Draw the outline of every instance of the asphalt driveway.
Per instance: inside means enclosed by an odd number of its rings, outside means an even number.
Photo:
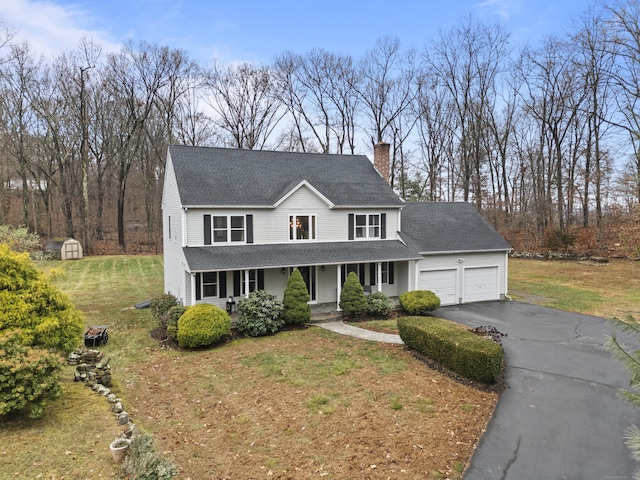
[[[628,405],[616,396],[617,390],[629,386],[629,375],[604,347],[605,335],[612,333],[605,319],[546,308],[518,302],[488,302],[440,308],[433,314],[472,326],[490,325],[509,335],[502,340],[507,360],[506,379],[509,386],[502,394],[492,419],[476,450],[463,480],[536,480],[565,479],[586,480],[631,479],[640,466],[633,460],[622,435],[631,422],[640,425],[640,410]],[[627,344],[636,345],[635,339],[619,335]]]

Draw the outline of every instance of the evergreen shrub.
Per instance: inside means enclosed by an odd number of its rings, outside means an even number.
[[[426,315],[440,306],[440,300],[434,292],[427,290],[417,290],[415,291],[405,292],[399,296],[399,301],[402,308],[410,315]]]
[[[241,299],[238,306],[239,319],[236,324],[236,329],[244,335],[253,337],[269,335],[277,332],[285,323],[282,317],[283,311],[283,305],[275,296],[263,290],[253,292],[246,298]]]
[[[389,297],[382,292],[375,292],[367,297],[367,312],[370,314],[380,316],[386,316],[390,313],[393,308],[393,303]]]
[[[84,322],[80,312],[75,308],[68,297],[51,283],[48,277],[36,268],[26,252],[18,253],[10,250],[8,245],[0,244],[0,335],[18,329],[20,341],[25,345],[63,353],[70,353],[81,341],[84,328]]]
[[[170,294],[163,294],[153,298],[150,305],[150,309],[153,316],[158,320],[162,322],[163,317],[169,310],[172,307],[179,305],[178,299],[174,295]]]
[[[302,276],[298,269],[295,269],[289,278],[283,297],[284,315],[285,324],[302,324],[310,321],[311,313],[311,308],[308,303],[310,299],[309,292]]]
[[[40,417],[48,400],[58,398],[62,393],[59,383],[62,369],[62,363],[60,357],[41,349],[22,346],[19,331],[13,331],[0,336],[0,416],[26,413],[32,418]]]
[[[358,277],[354,272],[350,272],[347,276],[340,294],[340,308],[353,316],[365,312],[367,309],[367,299],[362,286],[359,281]]]
[[[161,321],[161,325],[165,327],[167,332],[167,336],[173,340],[177,341],[178,321],[187,309],[187,307],[179,305],[177,305],[170,308],[162,317]]]
[[[480,382],[491,383],[497,380],[502,370],[504,353],[502,347],[494,341],[482,337],[447,320],[431,317],[405,317],[398,319],[398,329],[400,337],[408,347],[424,355],[428,358],[465,377]]]
[[[181,348],[193,348],[206,347],[215,344],[231,333],[229,316],[227,312],[214,305],[208,304],[198,304],[193,306],[188,307],[186,311],[179,317],[177,337],[178,343]]]

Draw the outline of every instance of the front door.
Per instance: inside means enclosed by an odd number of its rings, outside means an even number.
[[[300,272],[309,292],[311,302],[317,302],[317,291],[316,266],[300,266],[302,267],[297,267]]]

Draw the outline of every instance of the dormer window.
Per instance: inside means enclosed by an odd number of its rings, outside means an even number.
[[[289,240],[316,240],[316,215],[289,215]]]

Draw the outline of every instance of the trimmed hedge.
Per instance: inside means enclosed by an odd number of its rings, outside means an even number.
[[[504,354],[502,347],[493,341],[481,337],[449,321],[432,317],[406,317],[398,319],[397,323],[400,336],[404,343],[410,348],[437,362],[447,368],[467,378],[485,383],[491,383],[496,381],[503,368]]]
[[[440,300],[434,292],[427,290],[417,290],[415,291],[405,292],[399,296],[399,303],[404,310],[411,315],[426,315],[440,306]]]
[[[178,343],[181,348],[194,348],[210,346],[218,342],[231,333],[230,322],[230,318],[227,312],[214,305],[208,304],[199,304],[189,307],[179,318],[177,336]]]

